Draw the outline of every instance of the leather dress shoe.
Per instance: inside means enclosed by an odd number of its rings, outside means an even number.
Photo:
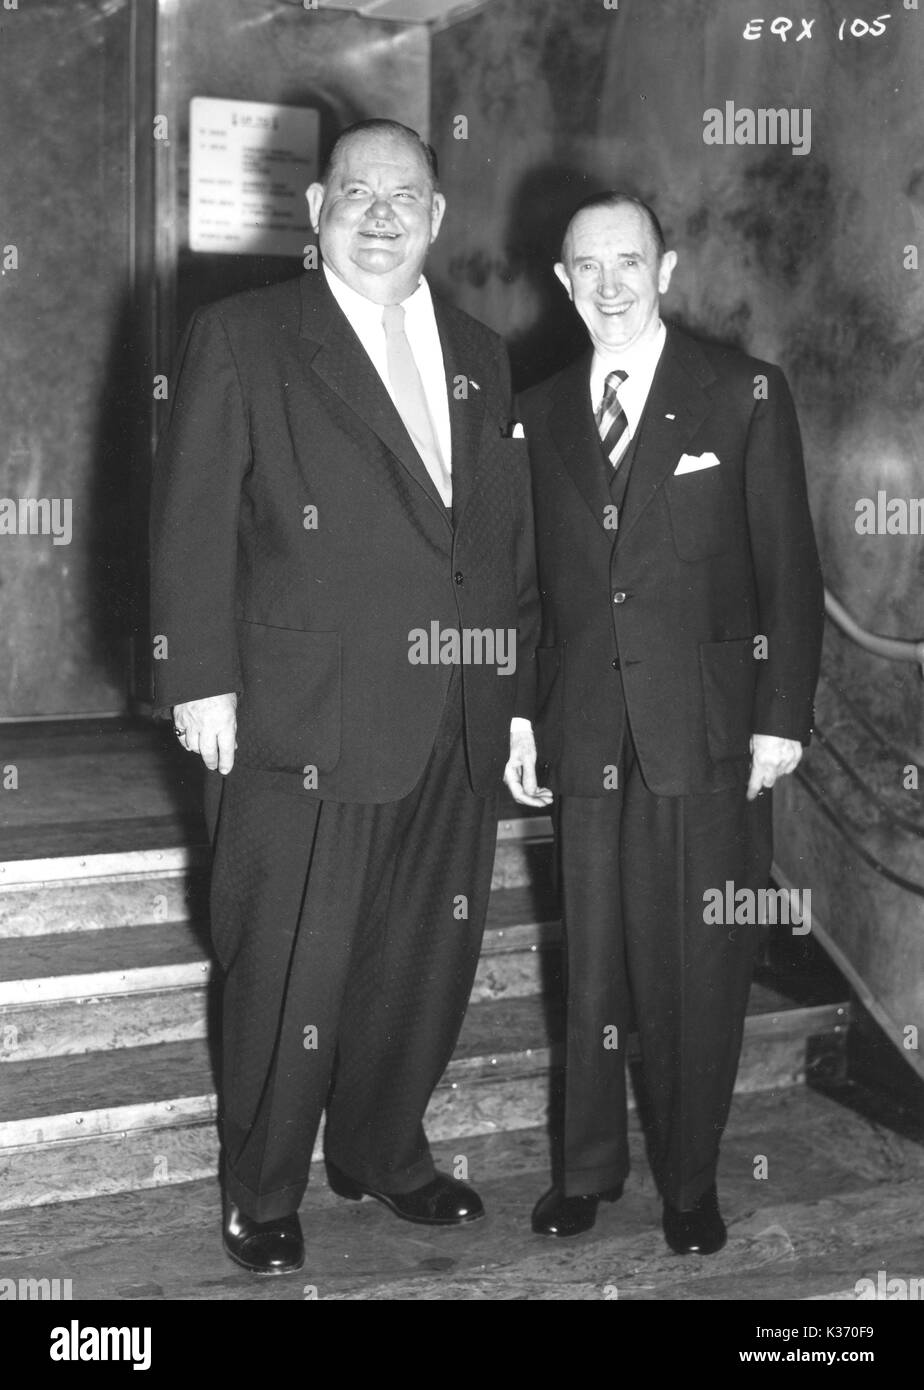
[[[372,1197],[385,1205],[402,1219],[419,1224],[445,1226],[466,1224],[485,1216],[483,1204],[475,1191],[461,1182],[438,1172],[430,1182],[412,1192],[402,1193],[390,1193],[363,1186],[327,1161],[328,1186],[338,1195],[353,1201],[366,1196]]]
[[[698,1254],[705,1255],[717,1252],[726,1244],[727,1236],[726,1228],[719,1211],[716,1188],[712,1186],[696,1202],[692,1208],[683,1210],[664,1202],[663,1229],[668,1245],[676,1254]]]
[[[267,1222],[258,1222],[248,1217],[233,1204],[227,1203],[223,1229],[223,1244],[228,1255],[240,1265],[251,1272],[263,1275],[279,1275],[295,1271],[302,1267],[305,1257],[304,1241],[298,1215],[293,1214]]]
[[[615,1187],[596,1193],[571,1196],[564,1195],[558,1186],[553,1186],[539,1201],[533,1211],[531,1220],[532,1230],[538,1234],[566,1237],[573,1236],[589,1230],[595,1225],[599,1201],[616,1202],[622,1195],[623,1187],[621,1183]]]

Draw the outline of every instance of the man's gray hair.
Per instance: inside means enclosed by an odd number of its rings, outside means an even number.
[[[434,191],[439,191],[439,177],[437,156],[432,146],[423,140],[417,131],[397,121],[385,118],[370,118],[351,124],[339,133],[330,151],[319,178],[321,185],[327,185],[341,155],[345,144],[354,136],[364,134],[388,134],[401,137],[417,147],[427,169]]]
[[[667,249],[665,237],[658,217],[650,205],[634,195],[618,190],[608,190],[585,198],[573,211],[564,234],[561,250],[562,261],[566,259],[567,248],[571,229],[576,218],[580,213],[596,208],[613,208],[625,205],[631,205],[638,209],[646,219],[654,241],[659,260],[663,257]]]

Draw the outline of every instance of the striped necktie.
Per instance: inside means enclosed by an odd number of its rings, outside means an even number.
[[[604,452],[615,470],[619,463],[628,441],[628,422],[627,417],[618,399],[618,388],[627,379],[628,373],[620,369],[609,372],[605,379],[605,389],[595,417]]]
[[[383,320],[386,343],[387,368],[392,398],[416,449],[445,505],[450,507],[452,499],[452,484],[450,471],[443,459],[428,405],[425,391],[404,329],[405,311],[402,304],[384,305]]]

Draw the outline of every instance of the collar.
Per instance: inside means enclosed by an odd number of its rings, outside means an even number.
[[[622,354],[603,354],[595,349],[592,361],[590,383],[591,395],[594,406],[598,405],[603,393],[605,378],[612,370],[621,369],[627,373],[626,387],[631,390],[632,396],[646,396],[666,341],[666,328],[663,321],[659,321],[658,330],[651,340]]]
[[[377,326],[381,326],[383,305],[369,299],[354,289],[326,265],[321,263],[328,286],[343,311],[351,322],[359,321]],[[406,321],[416,319],[428,313],[433,314],[432,296],[425,277],[421,276],[417,286],[410,296],[401,301],[405,309]]]

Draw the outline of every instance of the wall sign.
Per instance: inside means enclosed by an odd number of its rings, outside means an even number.
[[[193,252],[302,256],[305,245],[313,242],[304,192],[318,174],[319,115],[316,110],[268,103],[196,97],[190,101],[190,178],[189,243]]]

